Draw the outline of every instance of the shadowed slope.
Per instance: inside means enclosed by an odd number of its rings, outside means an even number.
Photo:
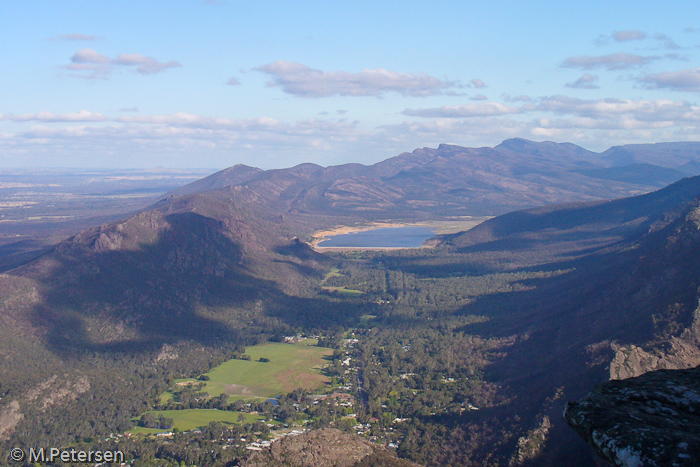
[[[531,251],[549,251],[549,260],[539,255],[537,260],[549,270],[568,268],[564,273],[540,280],[523,281],[528,290],[488,297],[462,310],[466,314],[484,313],[491,320],[465,328],[466,332],[487,336],[519,336],[505,357],[492,364],[487,371],[488,377],[507,386],[514,400],[508,410],[539,421],[548,416],[548,434],[540,442],[542,450],[536,462],[527,465],[559,465],[572,456],[583,458],[587,449],[574,441],[559,416],[565,400],[583,397],[591,387],[610,378],[623,378],[658,369],[688,368],[700,364],[700,325],[697,309],[700,298],[700,200],[697,178],[685,180],[656,193],[617,202],[612,208],[603,209],[599,206],[566,207],[560,219],[554,215],[554,210],[544,215],[546,219],[561,220],[561,225],[553,221],[546,236],[537,223],[529,219],[512,230],[492,230],[506,233],[502,242],[494,241],[484,250],[478,242],[462,250],[469,255],[514,244],[511,257],[527,261]],[[589,223],[594,225],[585,237],[596,240],[610,229],[619,231],[615,241],[603,240],[595,248],[575,249],[561,229],[585,226]],[[528,246],[513,240],[529,236],[538,240]],[[645,220],[637,224],[632,221],[640,217]]]
[[[283,329],[286,320],[267,315],[265,309],[272,310],[296,296],[300,298],[317,289],[328,260],[291,236],[300,227],[275,216],[253,215],[230,200],[199,195],[187,195],[164,202],[154,210],[141,213],[124,221],[87,230],[57,245],[53,251],[9,274],[35,280],[39,296],[26,326],[44,328],[51,347],[61,351],[81,349],[114,349],[118,347],[132,351],[141,345],[154,346],[183,339],[192,339],[207,343],[235,341],[243,328],[250,323],[261,333],[261,326]],[[255,316],[253,320],[242,318],[251,312]]]

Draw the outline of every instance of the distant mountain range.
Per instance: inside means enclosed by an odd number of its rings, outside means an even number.
[[[437,149],[423,148],[388,159],[370,166],[349,164],[324,168],[314,164],[302,164],[293,168],[266,171],[241,165],[234,166],[173,191],[171,195],[184,195],[236,186],[242,196],[247,196],[257,204],[288,213],[333,215],[366,219],[392,218],[415,219],[445,216],[476,215],[496,215],[519,209],[563,202],[616,198],[644,193],[700,172],[700,143],[670,143],[616,147],[598,154],[569,143],[535,142],[519,139],[510,139],[493,148],[471,148],[442,144]]]

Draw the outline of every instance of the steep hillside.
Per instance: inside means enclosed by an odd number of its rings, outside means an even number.
[[[468,327],[470,333],[488,336],[517,336],[518,343],[508,349],[507,356],[492,364],[488,371],[489,378],[503,384],[513,400],[508,409],[524,418],[531,417],[531,431],[522,437],[523,446],[537,444],[541,452],[534,465],[557,465],[573,453],[584,458],[588,450],[574,440],[559,415],[566,400],[580,398],[597,383],[639,375],[652,370],[690,368],[700,364],[700,232],[700,178],[684,180],[655,193],[624,200],[513,213],[490,221],[469,232],[448,239],[447,250],[458,251],[467,258],[488,258],[488,265],[503,264],[512,271],[552,271],[553,277],[525,282],[531,287],[520,292],[491,296],[463,308],[465,314],[485,313],[489,322]],[[546,430],[539,429],[546,416]]]
[[[236,205],[235,197],[224,198],[220,192],[213,195],[196,194],[176,197],[152,210],[141,213],[124,221],[89,229],[62,242],[40,258],[11,272],[8,276],[28,278],[39,284],[44,308],[35,308],[32,323],[43,322],[55,327],[49,334],[52,345],[69,347],[113,345],[131,345],[138,342],[188,338],[207,341],[232,338],[234,329],[241,326],[234,317],[215,310],[219,307],[251,308],[256,301],[282,299],[287,294],[301,297],[318,288],[319,277],[329,260],[295,239],[303,224],[274,214],[252,213]],[[93,328],[87,323],[92,320],[103,324]]]

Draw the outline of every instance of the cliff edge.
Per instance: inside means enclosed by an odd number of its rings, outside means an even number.
[[[630,467],[655,466],[696,466],[700,461],[700,367],[687,370],[662,370],[651,372],[635,378],[609,381],[598,386],[585,398],[578,402],[568,402],[564,412],[564,417],[569,425],[592,446],[601,457],[614,465]]]

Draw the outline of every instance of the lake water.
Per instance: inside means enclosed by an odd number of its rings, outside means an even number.
[[[436,235],[431,227],[413,227],[404,227],[382,228],[366,231],[337,235],[330,237],[326,240],[318,244],[318,247],[343,247],[366,248],[417,248],[421,247],[423,242]]]

